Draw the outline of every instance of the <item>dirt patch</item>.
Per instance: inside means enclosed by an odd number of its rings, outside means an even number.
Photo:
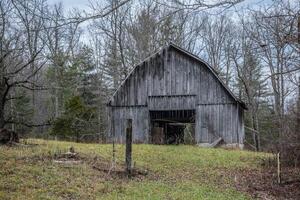
[[[93,157],[72,151],[69,151],[69,152],[56,155],[55,156],[53,160],[54,163],[62,164],[65,166],[70,166],[83,163],[88,165],[89,166],[93,169],[102,173],[103,173],[105,179],[123,179],[128,178],[128,176],[125,171],[125,167],[124,163],[117,162],[113,162],[110,160],[97,155]],[[148,175],[149,171],[147,170],[134,167],[132,171],[131,178],[136,179],[144,179],[144,177]]]
[[[128,176],[125,171],[125,163],[123,162],[113,162],[113,161],[99,156],[95,156],[93,159],[89,160],[86,161],[87,164],[92,167],[92,169],[103,174],[105,179],[108,180],[116,180],[114,179],[127,180]],[[134,165],[133,169],[132,170],[131,179],[140,180],[147,178],[155,177],[153,172],[150,172],[150,170],[139,167],[138,167]]]
[[[125,172],[125,162],[112,162],[112,160],[103,157],[98,155],[94,155],[86,154],[80,152],[76,152],[75,150],[70,148],[68,152],[64,151],[64,152],[60,150],[54,153],[50,152],[37,155],[20,157],[16,160],[23,162],[30,163],[52,163],[61,167],[66,168],[74,167],[78,165],[85,165],[91,168],[95,173],[95,177],[106,180],[129,180],[127,175]],[[131,176],[131,179],[138,180],[143,180],[147,178],[154,179],[152,178],[158,177],[154,173],[150,172],[150,170],[134,165]]]
[[[65,164],[78,164],[82,163],[84,159],[83,157],[79,155],[79,153],[72,152],[69,152],[65,153],[56,155],[54,159],[53,160],[54,163]]]
[[[263,168],[259,170],[249,169],[237,170],[235,174],[232,174],[235,183],[235,187],[239,190],[250,194],[253,198],[262,199],[283,200],[289,199],[293,200],[300,199],[300,169],[296,168],[289,168],[285,169],[282,177],[283,183],[278,185],[277,181],[276,168]]]

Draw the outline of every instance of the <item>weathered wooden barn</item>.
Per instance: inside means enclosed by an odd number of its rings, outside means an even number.
[[[126,119],[132,119],[133,129],[133,142],[138,143],[146,143],[167,144],[183,142],[185,139],[185,130],[186,124],[191,124],[192,130],[190,135],[195,143],[199,144],[203,143],[207,144],[221,139],[226,144],[232,144],[242,146],[244,138],[244,124],[243,113],[246,106],[234,96],[234,95],[219,78],[214,70],[205,62],[199,58],[174,44],[171,43],[163,49],[149,57],[135,67],[113,95],[108,103],[109,119],[110,124],[109,129],[116,142],[121,143],[125,142]]]

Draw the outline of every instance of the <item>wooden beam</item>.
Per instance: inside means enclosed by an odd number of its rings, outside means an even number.
[[[280,156],[280,152],[278,152],[277,155],[277,180],[278,184],[281,184],[281,169]]]
[[[128,177],[130,178],[132,174],[132,119],[127,119],[126,128],[126,151],[125,155],[126,161],[126,172]]]

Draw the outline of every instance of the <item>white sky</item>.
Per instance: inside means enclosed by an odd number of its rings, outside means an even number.
[[[61,2],[63,5],[65,12],[68,13],[68,11],[73,9],[74,8],[81,10],[89,11],[89,6],[90,2],[105,2],[105,0],[48,0],[48,3],[51,5]],[[235,18],[234,13],[234,11],[238,11],[242,12],[242,11],[247,9],[248,8],[255,9],[259,7],[268,5],[272,4],[273,0],[244,0],[240,3],[239,3],[233,7],[228,10],[225,11],[228,12],[232,11],[233,16],[231,17]],[[284,1],[288,1],[293,4],[294,4],[300,1],[298,0],[281,0]],[[209,13],[213,13],[213,10],[205,10]],[[138,2],[138,0],[137,0],[133,0],[131,1]]]
[[[62,2],[63,5],[66,10],[69,10],[73,8],[82,9],[88,9],[89,1],[90,0],[48,0],[48,1],[51,6],[52,3],[52,5],[57,3]]]
[[[51,4],[53,4],[61,2],[63,3],[65,9],[68,10],[73,8],[84,9],[88,8],[89,2],[89,0],[49,0],[47,1]],[[258,6],[271,3],[273,1],[271,0],[244,0],[243,2],[239,3],[239,6],[237,7]],[[291,0],[289,1],[293,1],[295,0]],[[98,0],[101,1],[103,0]]]
[[[48,0],[49,5],[53,5],[60,2],[64,5],[63,6],[65,13],[75,8],[75,9],[84,10],[88,12],[89,12],[89,5],[91,1],[94,2],[105,2],[105,0]],[[259,7],[272,4],[272,0],[245,0],[231,8],[228,10],[224,11],[230,14],[233,19],[237,18],[237,15],[235,11],[237,11],[242,12],[248,8],[255,9]],[[292,3],[296,3],[300,0],[281,0],[284,1],[288,1]],[[85,23],[80,26],[85,30],[88,23]],[[82,37],[83,41],[87,41],[87,35],[83,33],[84,38],[83,39]],[[215,12],[212,10],[206,10],[207,13],[212,14]],[[134,0],[132,1],[138,2],[138,0]]]

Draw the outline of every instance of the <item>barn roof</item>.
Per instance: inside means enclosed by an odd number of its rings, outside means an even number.
[[[113,98],[115,95],[125,82],[135,70],[136,68],[137,67],[158,54],[162,53],[162,51],[171,48],[173,48],[178,51],[188,56],[201,63],[205,65],[209,70],[217,79],[225,89],[236,102],[240,103],[243,108],[246,109],[248,109],[247,108],[246,104],[235,96],[234,94],[228,87],[220,78],[217,74],[217,73],[207,62],[200,58],[196,55],[190,52],[171,42],[170,43],[158,51],[152,54],[134,67],[113,94]]]

